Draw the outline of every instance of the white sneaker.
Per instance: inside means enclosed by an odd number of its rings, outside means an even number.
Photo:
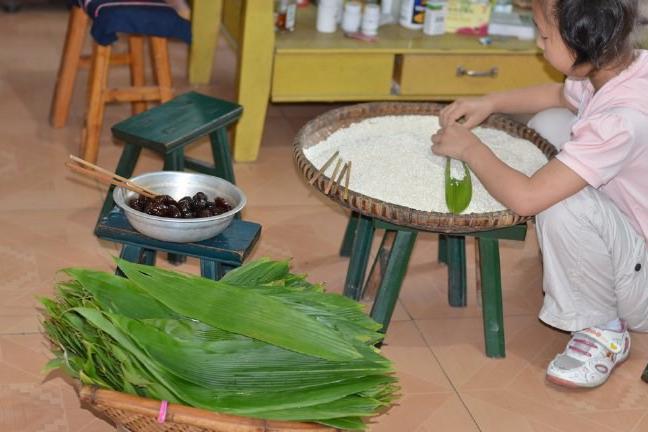
[[[623,322],[623,328],[620,332],[592,327],[572,334],[572,338],[563,352],[555,357],[550,363],[547,370],[547,379],[556,384],[571,387],[597,387],[605,382],[614,368],[628,358],[630,347],[630,336],[625,322]]]

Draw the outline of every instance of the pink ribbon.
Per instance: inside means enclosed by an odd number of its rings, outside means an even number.
[[[166,419],[168,405],[168,401],[164,400],[161,403],[157,420],[158,423],[164,423]]]

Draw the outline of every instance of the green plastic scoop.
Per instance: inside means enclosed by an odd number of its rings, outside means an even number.
[[[462,162],[464,169],[464,177],[460,179],[453,178],[451,174],[451,158],[447,157],[446,159],[445,174],[445,196],[446,204],[450,212],[454,214],[459,214],[467,208],[472,198],[472,185],[470,172],[465,162]]]

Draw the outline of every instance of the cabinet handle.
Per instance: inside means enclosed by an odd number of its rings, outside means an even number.
[[[467,69],[462,66],[458,66],[456,69],[456,76],[459,77],[465,76],[472,77],[489,77],[493,78],[497,77],[498,73],[498,67],[493,67],[486,71],[479,71],[471,70]]]

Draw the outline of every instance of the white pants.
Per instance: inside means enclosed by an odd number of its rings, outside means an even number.
[[[617,318],[626,320],[630,328],[637,331],[648,331],[648,251],[644,237],[636,231],[627,218],[606,195],[591,187],[587,187],[581,191],[536,215],[536,228],[543,259],[543,287],[545,294],[544,303],[540,313],[540,319],[553,327],[568,331],[575,331],[594,326],[599,326]],[[538,114],[528,124],[559,148],[569,137],[569,129],[574,118],[570,112],[552,110]],[[568,127],[566,135],[564,128]]]

